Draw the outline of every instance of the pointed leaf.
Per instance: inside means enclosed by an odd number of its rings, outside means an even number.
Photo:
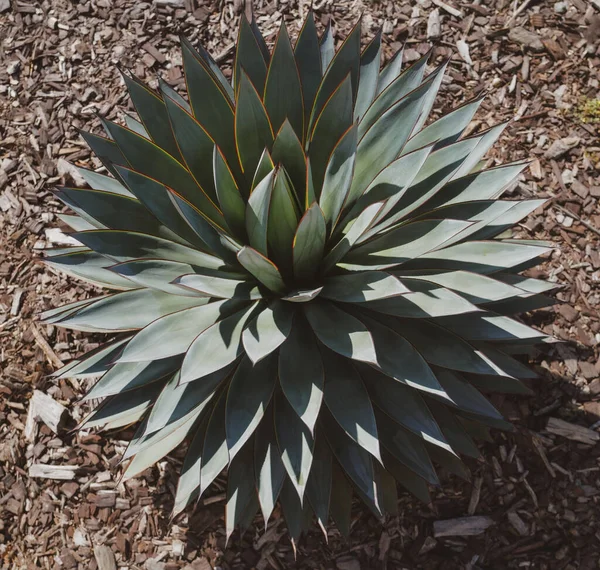
[[[201,460],[200,483],[200,491],[199,496],[202,496],[204,492],[229,463],[229,457],[225,429],[225,408],[227,391],[223,390],[215,404],[211,415],[209,419],[205,437]]]
[[[237,94],[235,112],[235,133],[236,145],[242,170],[248,180],[253,176],[264,148],[271,149],[274,139],[274,133],[260,96],[245,72],[242,72],[241,80]]]
[[[119,358],[120,362],[141,362],[152,359],[158,359],[185,353],[198,334],[218,321],[225,318],[244,305],[238,301],[224,300],[213,302],[200,306],[169,314],[152,322],[138,333],[127,346]]]
[[[326,224],[322,211],[316,202],[313,202],[301,219],[296,230],[293,242],[293,260],[294,274],[296,279],[301,282],[307,282],[311,280],[315,274],[322,259],[326,236]]]
[[[367,328],[362,322],[331,303],[318,300],[303,306],[304,311],[313,330],[320,341],[335,352],[343,356],[356,360],[376,364],[377,359],[373,340]]]
[[[215,145],[213,155],[214,185],[219,204],[227,224],[237,238],[244,239],[246,235],[245,222],[245,202],[241,195],[233,174],[229,168],[219,148]]]
[[[378,433],[374,414],[369,395],[360,376],[348,360],[329,351],[324,351],[323,356],[325,371],[325,384],[324,393],[325,401],[330,412],[348,436],[381,462]]]
[[[230,459],[234,457],[251,436],[263,417],[271,399],[276,380],[275,358],[265,358],[254,366],[248,358],[242,359],[230,384],[227,397],[226,412],[226,433]]]
[[[272,159],[275,164],[281,164],[289,176],[293,187],[293,191],[298,204],[305,205],[306,167],[306,159],[302,145],[298,137],[291,126],[289,121],[286,119],[277,134],[273,145],[272,154]]]
[[[298,224],[298,214],[292,188],[285,170],[277,169],[270,203],[267,235],[270,254],[274,261],[286,275],[292,274],[292,252],[293,242]]]
[[[228,540],[234,530],[247,516],[246,512],[250,504],[256,501],[256,490],[253,477],[249,476],[253,468],[253,458],[254,454],[252,445],[248,444],[241,450],[239,454],[231,458],[228,471],[227,492],[227,499],[225,509],[226,541]]]
[[[279,351],[279,381],[283,392],[295,412],[306,425],[312,433],[320,410],[323,394],[324,371],[320,353],[314,335],[301,315],[296,315],[291,333]]]
[[[199,294],[216,298],[224,298],[240,300],[256,300],[262,298],[262,294],[255,282],[240,278],[233,275],[229,276],[222,272],[223,277],[218,277],[211,275],[204,275],[196,273],[181,275],[181,271],[173,281],[173,286],[189,292],[195,291]]]
[[[263,93],[267,74],[267,64],[263,53],[258,43],[250,23],[245,15],[241,15],[240,23],[236,47],[236,52],[234,66],[234,89],[237,94],[242,81],[242,75],[246,73],[258,91]]]
[[[269,289],[277,293],[282,293],[285,289],[285,285],[278,269],[272,262],[257,251],[251,247],[245,246],[240,251],[237,256],[240,264],[258,280]]]
[[[276,133],[287,117],[298,137],[303,137],[304,112],[300,79],[288,33],[283,21],[276,39],[266,79],[264,91],[264,103],[270,118],[273,129]]]
[[[360,120],[372,103],[376,93],[379,75],[381,51],[381,41],[382,31],[380,28],[374,37],[361,54],[359,76],[358,91],[354,111],[354,118],[356,122]]]
[[[246,227],[250,245],[259,252],[265,255],[267,254],[267,232],[271,200],[276,172],[273,170],[260,181],[251,194],[247,204],[245,217],[246,223]]]
[[[293,308],[279,300],[275,300],[269,306],[264,308],[249,324],[244,331],[242,337],[244,348],[251,361],[255,364],[276,350],[286,339],[290,334],[294,312]]]
[[[410,290],[403,285],[397,277],[383,271],[364,271],[366,272],[344,274],[326,278],[324,282],[325,285],[322,292],[322,296],[336,301],[352,303],[358,303],[393,297],[410,292]]]
[[[332,456],[331,451],[323,433],[318,433],[315,439],[314,455],[306,490],[306,496],[315,513],[319,525],[325,534],[329,516],[329,509],[332,491]]]

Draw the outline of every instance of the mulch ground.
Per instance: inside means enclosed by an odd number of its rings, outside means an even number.
[[[321,29],[330,18],[339,39],[361,13],[367,37],[383,26],[386,58],[406,41],[405,60],[412,63],[433,44],[435,60],[453,55],[436,112],[445,112],[471,97],[488,94],[471,130],[516,117],[491,153],[491,163],[529,158],[534,162],[507,196],[548,197],[550,202],[516,230],[519,234],[550,240],[560,247],[533,275],[561,284],[558,306],[527,316],[527,320],[563,341],[532,357],[540,378],[531,383],[535,398],[495,397],[494,402],[517,427],[513,434],[494,433],[493,441],[482,444],[482,459],[467,461],[472,476],[468,482],[442,472],[443,488],[434,490],[431,506],[401,494],[398,517],[379,521],[357,503],[351,539],[346,542],[333,527],[327,541],[315,530],[299,542],[296,559],[279,510],[264,532],[260,524],[225,547],[223,521],[224,481],[217,483],[206,500],[169,522],[180,452],[127,483],[120,483],[120,455],[131,432],[103,434],[69,431],[88,410],[77,401],[87,386],[80,381],[54,381],[48,374],[103,339],[39,325],[36,313],[95,293],[91,288],[46,270],[35,261],[39,251],[63,239],[56,214],[62,210],[49,191],[58,184],[81,184],[68,163],[99,168],[77,133],[78,127],[100,131],[96,113],[118,119],[129,104],[116,64],[153,83],[158,74],[176,88],[182,84],[181,58],[177,43],[180,32],[202,41],[226,68],[231,64],[241,0],[0,0],[0,554],[2,568],[196,570],[245,568],[394,569],[478,568],[585,569],[600,568],[600,387],[598,353],[600,338],[600,208],[599,82],[600,78],[600,0],[497,0],[493,2],[452,0],[314,1],[314,7]],[[295,34],[310,3],[306,0],[258,0],[255,7],[260,26],[271,41],[282,17]],[[27,422],[31,399],[37,389],[67,408],[68,422],[56,433],[43,422]],[[63,466],[49,474],[64,479],[46,479],[46,465]]]

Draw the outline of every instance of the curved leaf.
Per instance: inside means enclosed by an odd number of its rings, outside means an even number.
[[[322,259],[326,238],[326,224],[322,211],[317,203],[313,202],[300,220],[293,241],[293,260],[294,274],[296,279],[301,282],[309,282],[314,276]]]
[[[227,438],[230,460],[238,453],[251,436],[263,417],[271,399],[276,380],[275,359],[272,357],[263,359],[258,363],[253,365],[249,358],[243,358],[236,371],[230,383],[227,398],[225,420]]]
[[[267,258],[262,255],[251,247],[245,246],[238,253],[238,260],[242,266],[258,280],[269,289],[275,292],[280,293],[285,290],[285,285],[277,267]]]
[[[306,425],[312,433],[320,410],[323,394],[324,371],[320,353],[314,335],[301,315],[297,315],[294,321],[291,333],[279,350],[279,380],[282,390],[294,411]]]

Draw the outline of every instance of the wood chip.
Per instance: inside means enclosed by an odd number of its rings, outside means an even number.
[[[117,566],[115,556],[111,548],[105,545],[98,545],[94,547],[94,556],[99,570],[117,570]]]
[[[432,0],[433,4],[441,8],[450,14],[456,17],[461,18],[463,17],[463,13],[461,11],[446,3],[441,0]]]
[[[25,429],[25,436],[28,441],[34,442],[36,422],[41,421],[51,429],[57,435],[67,414],[66,408],[50,396],[38,390],[34,390],[32,397],[30,400],[28,414]]]
[[[79,467],[68,465],[63,466],[44,464],[34,464],[29,467],[29,477],[38,478],[60,480],[73,480]]]
[[[483,533],[495,523],[492,518],[485,516],[471,516],[452,519],[437,521],[433,523],[434,537],[436,538],[448,536],[475,536]]]
[[[576,441],[590,445],[593,445],[600,440],[600,433],[585,427],[562,420],[558,418],[549,418],[546,428],[548,432]]]
[[[35,323],[33,323],[30,329],[35,339],[36,343],[42,350],[51,364],[57,368],[61,368],[63,365],[63,363],[53,350],[42,334]]]

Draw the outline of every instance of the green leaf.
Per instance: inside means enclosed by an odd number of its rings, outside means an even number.
[[[230,460],[238,453],[254,432],[263,417],[271,399],[276,380],[275,358],[264,358],[258,363],[253,365],[249,358],[243,358],[236,371],[230,383],[227,398],[225,423]]]
[[[156,360],[147,362],[125,363],[117,363],[112,366],[83,398],[83,401],[102,398],[147,385],[158,380],[164,380],[173,375],[181,363],[181,359],[177,357],[171,358]]]
[[[205,248],[205,242],[198,239],[197,234],[193,231],[174,205],[170,197],[170,193],[166,186],[136,171],[119,166],[115,166],[116,171],[135,197],[166,227],[189,243]],[[148,233],[145,229],[141,233]]]
[[[188,506],[191,501],[198,497],[200,486],[200,475],[202,452],[207,425],[208,423],[206,417],[197,428],[186,454],[178,481],[172,516],[179,514]]]
[[[465,176],[472,172],[477,172],[486,166],[487,161],[482,159],[487,152],[498,139],[508,124],[508,120],[506,122],[496,125],[486,130],[480,132],[477,136],[478,142],[474,149],[463,163],[454,176],[456,178]]]
[[[369,185],[363,194],[353,204],[349,202],[350,211],[345,214],[341,223],[338,227],[338,231],[334,232],[334,236],[338,237],[340,229],[347,225],[350,221],[355,219],[370,205],[376,202],[385,201],[385,205],[382,213],[391,210],[408,188],[428,157],[432,147],[427,147],[407,154],[393,161],[381,171]]]
[[[287,118],[283,123],[276,136],[272,150],[272,159],[275,164],[281,164],[289,176],[293,186],[293,190],[298,203],[304,206],[305,202],[306,186],[306,158],[301,141],[296,135]]]
[[[181,107],[185,109],[186,111],[191,112],[191,108],[189,104],[182,95],[181,95],[165,81],[160,77],[158,77],[159,90],[164,96],[168,97],[177,103]]]
[[[97,348],[88,352],[77,359],[73,360],[58,370],[54,372],[51,376],[57,379],[68,378],[83,378],[96,377],[101,374],[106,372],[113,364],[123,349],[123,345],[129,341],[131,337],[126,338],[104,344]]]
[[[165,96],[165,104],[178,147],[181,151],[182,159],[197,183],[211,200],[216,204],[217,198],[211,164],[215,143],[200,123],[186,110],[169,98]]]
[[[319,525],[325,535],[329,516],[329,509],[332,491],[332,455],[324,434],[319,432],[316,437],[312,464],[306,490],[306,495],[310,504],[314,511]]]
[[[224,91],[219,81],[187,42],[182,40],[182,53],[185,78],[191,107],[195,118],[224,153],[230,166],[235,172],[237,168],[237,153],[235,143],[234,120],[234,111],[233,104],[229,97]]]
[[[237,238],[244,240],[246,236],[245,219],[245,202],[241,195],[233,174],[229,168],[219,148],[214,145],[213,158],[214,184],[219,204],[226,222],[229,227]]]
[[[357,150],[357,136],[356,125],[353,125],[342,137],[334,148],[326,168],[323,185],[319,200],[320,206],[330,229],[333,231],[342,210],[346,203],[352,182]]]
[[[466,340],[473,341],[489,341],[516,342],[533,343],[540,342],[548,336],[520,322],[505,316],[501,316],[485,313],[483,314],[471,315],[467,318],[461,317],[448,317],[438,320],[440,324]]]
[[[430,144],[435,144],[437,149],[441,147],[454,142],[459,139],[462,134],[471,121],[479,107],[483,99],[481,98],[471,102],[460,106],[456,109],[445,115],[422,130],[416,133],[407,143],[402,152],[409,152]]]
[[[168,113],[163,100],[160,95],[151,89],[141,81],[135,77],[122,73],[122,76],[132,101],[145,130],[153,141],[159,145],[176,159],[181,161],[181,156],[170,125]]]
[[[330,505],[331,516],[342,536],[347,537],[350,535],[352,499],[353,494],[351,485],[337,461],[334,461],[332,465],[332,481]]]
[[[428,505],[432,502],[430,497],[427,482],[394,458],[390,453],[383,449],[382,452],[385,467],[402,486],[412,494],[424,503]]]
[[[321,72],[320,77],[327,70],[335,54],[335,48],[331,20],[329,20],[325,30],[319,42],[320,57],[321,65]]]
[[[269,289],[277,293],[282,293],[285,289],[285,285],[278,269],[270,260],[251,247],[244,246],[237,255],[238,259],[241,265],[259,281]]]
[[[430,399],[427,404],[429,408],[452,448],[459,453],[467,455],[476,459],[482,457],[476,445],[467,433],[457,417],[448,406],[434,400]]]
[[[120,362],[136,362],[162,358],[185,353],[198,334],[219,321],[239,310],[245,304],[235,300],[212,301],[204,305],[169,314],[152,322],[137,334],[130,342],[119,359]]]
[[[262,298],[262,294],[255,282],[249,281],[245,279],[241,279],[232,274],[230,278],[223,274],[223,277],[194,273],[182,275],[180,272],[174,280],[174,286],[186,291],[194,291],[206,296],[216,298],[220,298],[242,300],[256,300]]]
[[[325,257],[322,263],[322,268],[325,272],[330,269],[335,265],[347,254],[362,235],[370,229],[384,206],[384,202],[377,202],[370,205],[352,222],[345,228],[343,236],[330,251]]]
[[[300,31],[294,50],[294,54],[299,74],[301,84],[305,116],[304,120],[305,124],[305,132],[308,127],[308,123],[316,94],[322,77],[321,60],[318,35],[312,11],[309,11]],[[304,139],[304,132],[301,138]]]
[[[243,74],[246,73],[258,91],[263,93],[267,74],[267,64],[263,53],[260,48],[255,35],[247,18],[242,14],[236,45],[236,52],[234,64],[234,90],[237,93],[243,80],[242,79]]]
[[[351,94],[352,102],[355,101],[358,88],[360,57],[360,43],[361,23],[360,19],[349,33],[336,53],[328,66],[322,61],[323,73],[323,78],[316,95],[309,124],[313,126],[317,123],[318,118],[329,100],[348,75],[351,82]],[[309,133],[313,130],[309,125]],[[349,124],[343,130],[345,131]]]
[[[97,135],[84,131],[79,131],[79,133],[94,153],[101,161],[106,168],[113,176],[117,176],[114,166],[117,165],[127,166],[128,162],[121,150],[114,141],[108,138]]]
[[[479,420],[485,422],[492,420],[499,420],[500,426],[505,423],[502,414],[475,388],[469,383],[462,379],[459,374],[443,368],[436,368],[435,373],[449,395],[455,405],[450,404],[451,407],[455,407],[463,411],[483,417]]]
[[[368,393],[359,374],[348,360],[329,351],[324,351],[323,356],[325,375],[324,396],[327,407],[335,419],[348,436],[374,457],[381,462],[378,433],[374,413]]]
[[[312,174],[312,180],[317,197],[320,196],[326,169],[329,158],[340,138],[352,125],[353,102],[352,97],[352,86],[349,74],[339,84],[324,104],[321,112],[315,117],[312,130],[309,130],[309,142],[308,149]]]
[[[208,196],[198,185],[185,167],[170,155],[152,142],[129,130],[109,121],[108,126],[115,140],[126,157],[129,164],[133,169],[168,186],[198,207],[205,217],[220,227],[224,227],[225,223],[221,213]]]
[[[413,389],[368,367],[361,366],[360,371],[370,393],[374,404],[376,405],[395,421],[426,441],[438,446],[451,450],[440,429],[428,409],[422,397]]]
[[[78,172],[92,189],[115,193],[124,196],[133,197],[130,191],[119,181],[114,178],[108,176],[94,171],[79,167],[76,168]]]
[[[319,413],[323,396],[324,371],[320,353],[314,335],[301,315],[296,315],[291,333],[279,350],[279,381],[284,394],[293,409],[298,416],[306,425],[312,433]]]
[[[259,162],[253,177],[252,182],[250,189],[250,194],[252,194],[262,180],[263,181],[275,168],[275,166],[269,150],[265,148],[261,155]]]
[[[54,269],[101,287],[105,287],[120,290],[126,290],[135,288],[135,284],[131,281],[112,272],[108,268],[112,263],[112,261],[103,256],[92,251],[88,250],[62,254],[41,260],[46,265]],[[91,302],[88,298],[87,302]]]
[[[360,197],[379,172],[397,158],[409,137],[415,123],[423,106],[427,92],[431,88],[431,84],[426,81],[384,112],[359,140],[354,176],[349,194],[349,200],[351,201]]]
[[[278,131],[286,118],[287,118],[298,136],[302,138],[304,129],[304,110],[302,96],[302,87],[292,48],[286,27],[282,21],[275,43],[266,79],[263,100],[271,121],[274,132]]]
[[[400,74],[402,70],[403,56],[404,47],[402,47],[393,54],[379,74],[379,77],[377,85],[377,96],[390,85]]]
[[[235,264],[235,254],[241,248],[240,244],[231,237],[224,229],[218,228],[208,222],[199,210],[191,203],[174,192],[169,191],[169,198],[182,219],[186,222],[189,227],[196,235],[196,241],[201,240],[204,249],[211,251],[230,264]]]
[[[424,282],[412,281],[411,286],[414,291],[401,296],[364,303],[364,307],[381,313],[408,318],[434,318],[478,312],[479,308],[463,298],[449,290]]]
[[[422,110],[418,121],[413,130],[413,134],[418,133],[423,127],[429,116],[437,97],[438,92],[441,86],[445,72],[449,62],[449,60],[447,60],[427,76],[426,81],[431,83],[431,87],[426,96],[426,100]]]
[[[75,239],[93,250],[118,262],[136,259],[149,259],[156,258],[182,262],[208,269],[219,269],[225,266],[223,261],[213,256],[174,242],[145,234],[133,232],[114,230],[91,230],[93,231],[76,232],[72,234]]]
[[[136,289],[108,296],[95,301],[79,310],[74,314],[61,319],[57,322],[57,326],[78,330],[94,332],[114,332],[141,329],[154,320],[172,312],[204,304],[208,301],[202,298],[177,296],[150,289]]]
[[[242,170],[248,181],[255,172],[260,160],[264,148],[271,149],[274,139],[274,133],[260,95],[243,70],[241,80],[237,93],[235,112],[235,136],[238,155]]]
[[[291,537],[294,550],[296,542],[300,539],[304,526],[304,521],[310,508],[308,502],[303,505],[299,498],[294,486],[290,480],[285,479],[279,498],[289,533]]]
[[[427,445],[432,460],[440,465],[450,473],[452,473],[460,477],[466,481],[470,481],[469,471],[457,455],[454,454],[436,447]]]
[[[144,438],[124,473],[122,480],[126,481],[140,473],[164,457],[170,452],[182,443],[188,434],[193,428],[201,412],[199,411],[194,411],[173,424],[170,428],[161,430]]]
[[[105,429],[113,429],[137,422],[151,405],[163,386],[164,382],[156,382],[149,385],[133,390],[105,399],[84,421],[80,426],[82,428],[92,428],[101,426]]]
[[[366,271],[364,272],[347,274],[327,277],[324,282],[324,287],[322,292],[322,296],[336,301],[352,303],[358,303],[398,296],[411,291],[403,285],[397,277],[383,271]]]
[[[227,499],[225,510],[226,540],[228,540],[236,527],[247,517],[247,508],[257,501],[256,490],[254,483],[254,478],[249,475],[252,471],[253,467],[253,458],[254,454],[252,445],[248,444],[236,456],[231,458],[228,471],[227,492]]]
[[[377,463],[374,463],[375,478],[378,495],[378,501],[384,514],[395,516],[399,515],[398,504],[398,494],[396,481],[392,475],[381,465]]]
[[[460,235],[471,226],[473,222],[451,219],[435,219],[431,220],[420,221],[403,224],[379,236],[374,237],[365,244],[354,248],[344,260],[350,264],[355,263],[367,265],[399,265],[411,259],[418,258],[432,250],[441,247],[454,236]]]
[[[362,322],[331,303],[317,300],[303,305],[304,311],[313,330],[320,341],[335,352],[352,359],[374,364],[378,364],[372,337],[367,328]]]
[[[438,272],[434,270],[428,271],[401,271],[398,277],[410,287],[414,280],[433,283],[458,292],[472,302],[477,303],[488,301],[496,301],[513,297],[523,294],[522,290],[498,280],[472,272],[460,270],[456,271]]]
[[[179,420],[194,410],[199,412],[205,410],[213,398],[219,385],[230,375],[232,367],[228,367],[208,376],[201,381],[183,385],[179,383],[180,376],[179,372],[173,376],[164,388],[154,404],[150,413],[143,433],[145,435],[157,432]]]
[[[380,28],[374,37],[361,54],[360,61],[359,78],[358,89],[354,111],[354,120],[359,121],[371,105],[375,97],[378,83],[381,53],[381,40],[382,30]]]
[[[276,393],[274,412],[276,434],[282,461],[286,471],[302,503],[307,482],[312,463],[314,441],[307,427],[293,410],[287,399],[280,393]]]
[[[430,55],[429,51],[410,67],[395,78],[378,93],[377,97],[366,111],[361,120],[359,126],[359,139],[361,139],[365,134],[386,111],[391,108],[421,85],[427,61]],[[402,54],[396,62],[396,65],[401,65]],[[380,83],[380,88],[384,85]]]
[[[439,480],[430,459],[425,446],[421,437],[412,433],[395,422],[386,414],[378,410],[376,414],[378,428],[380,436],[380,442],[382,446],[382,455],[384,459],[384,465],[387,466],[387,462],[386,451],[407,468],[429,483],[439,486]]]
[[[294,291],[282,297],[282,300],[290,302],[299,303],[303,303],[311,301],[319,295],[322,290],[322,286],[314,289],[302,289]]]
[[[290,334],[294,312],[293,308],[279,300],[274,300],[269,306],[264,308],[249,324],[244,331],[242,337],[244,348],[251,361],[255,364],[276,350],[286,339]]]
[[[263,420],[256,429],[254,448],[254,468],[256,475],[256,480],[259,499],[266,528],[269,519],[283,485],[285,477],[285,469],[281,460],[275,434],[272,404],[267,411]]]
[[[188,48],[188,50],[194,54],[198,59],[202,59],[205,65],[217,79],[220,87],[228,97],[232,103],[234,100],[234,94],[232,86],[229,83],[227,79],[217,64],[208,51],[204,49],[200,43],[197,43],[195,49],[187,38],[182,37],[182,42],[184,42]],[[174,97],[170,97],[175,100],[182,106],[180,102]]]
[[[258,184],[254,189],[248,201],[245,215],[247,232],[250,244],[256,250],[265,255],[267,254],[267,233],[270,207],[276,171],[272,170]]]
[[[292,250],[295,234],[298,224],[298,214],[293,193],[287,174],[283,168],[276,171],[269,210],[267,237],[269,251],[274,261],[286,275],[292,274]]]
[[[326,224],[322,211],[317,203],[314,201],[301,218],[296,231],[293,242],[293,260],[294,274],[297,281],[304,282],[309,282],[314,276],[322,259],[326,236]]]
[[[110,266],[110,271],[114,272],[130,280],[135,284],[155,289],[176,295],[191,296],[202,296],[194,291],[187,290],[173,283],[178,277],[185,273],[190,273],[194,271],[194,267],[188,264],[164,260],[144,259],[137,259],[139,260],[129,261]]]
[[[242,351],[241,336],[244,327],[256,307],[257,301],[248,308],[243,309],[223,319],[200,332],[187,350],[182,366],[180,383],[184,384],[202,378],[227,366],[237,359]]]
[[[209,419],[205,437],[201,460],[200,483],[200,491],[199,495],[201,496],[214,480],[222,472],[229,462],[229,458],[225,428],[225,413],[226,397],[227,391],[223,390],[215,404]],[[247,477],[247,472],[243,474]]]
[[[372,455],[355,443],[345,433],[332,417],[330,413],[324,413],[323,418],[323,430],[335,457],[344,471],[375,509],[379,510],[377,492],[375,485]],[[334,507],[335,488],[338,483],[337,479],[332,497],[332,513],[337,523]]]
[[[520,366],[515,370],[516,362],[509,357],[487,347],[485,351],[479,350],[449,331],[432,323],[411,319],[409,328],[406,326],[409,321],[397,318],[389,324],[395,330],[410,341],[429,363],[445,368],[465,372],[496,376],[515,376],[514,372],[517,372],[517,376],[527,370],[524,366]],[[502,366],[508,367],[505,371]],[[496,364],[496,360],[502,364]]]
[[[381,324],[374,319],[364,316],[363,320],[371,333],[376,349],[379,368],[386,375],[409,387],[439,396],[443,398],[448,398],[443,388],[421,355],[408,341],[388,327]]]
[[[508,269],[550,252],[552,248],[515,244],[509,242],[495,241],[469,241],[425,254],[418,260],[411,262],[411,267],[426,267],[435,263],[437,269],[460,269],[473,270],[479,273],[492,273],[499,270]]]

